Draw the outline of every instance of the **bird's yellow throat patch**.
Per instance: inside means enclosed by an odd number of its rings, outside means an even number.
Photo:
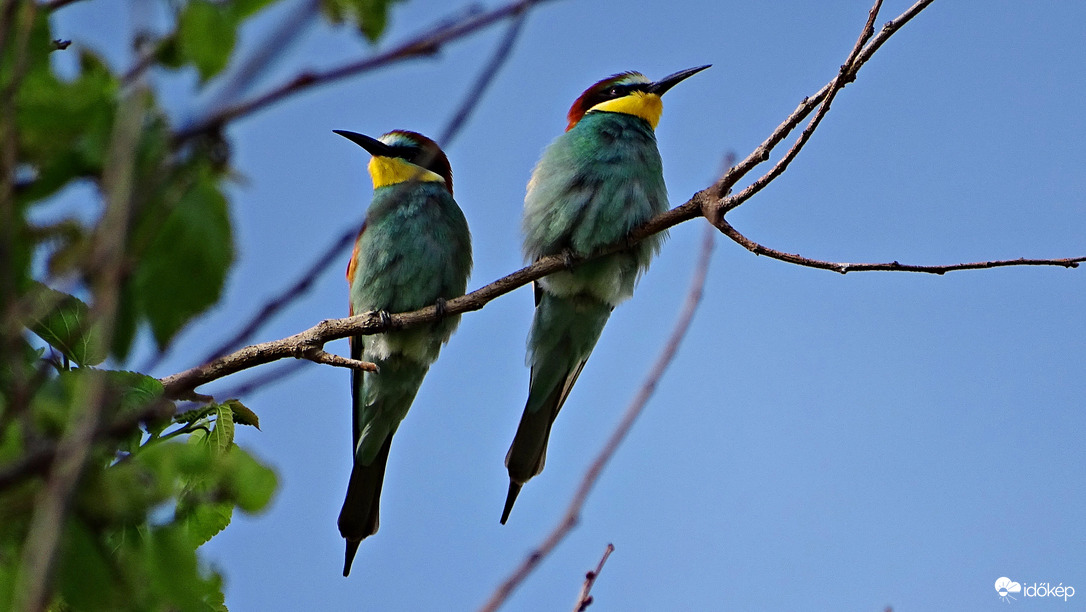
[[[602,102],[592,107],[589,111],[603,111],[621,113],[637,116],[647,121],[654,130],[657,126],[662,114],[662,99],[658,94],[634,91],[628,95]]]
[[[414,180],[429,182],[444,182],[443,178],[435,172],[417,166],[399,158],[375,156],[369,162],[368,169],[375,189]]]

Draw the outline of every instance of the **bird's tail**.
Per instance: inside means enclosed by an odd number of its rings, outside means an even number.
[[[536,410],[530,410],[531,406],[526,406],[513,441],[507,453],[505,462],[510,478],[510,484],[500,524],[505,524],[523,484],[543,470],[545,464],[547,447],[551,428],[565,395],[561,391],[567,385],[559,385],[554,388],[544,404]],[[571,377],[575,381],[576,373]],[[568,387],[573,386],[570,380]],[[575,371],[579,373],[580,367]]]
[[[362,540],[378,531],[379,523],[379,510],[381,491],[392,439],[390,433],[381,448],[370,464],[366,465],[356,455],[345,499],[338,521],[341,534],[346,540],[346,549],[343,576],[348,576],[357,550]]]
[[[522,485],[543,471],[552,424],[563,405],[594,347],[611,312],[611,306],[594,299],[585,297],[559,297],[543,292],[540,296],[529,340],[529,360],[532,366],[529,394],[518,428],[505,460],[511,481],[501,523],[506,522]]]

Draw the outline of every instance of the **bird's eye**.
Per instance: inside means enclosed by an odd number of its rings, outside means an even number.
[[[609,95],[614,96],[618,96],[620,93],[620,88],[618,87],[612,87],[609,92]]]

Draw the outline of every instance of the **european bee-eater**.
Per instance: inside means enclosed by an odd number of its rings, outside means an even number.
[[[375,190],[347,270],[351,314],[373,311],[392,313],[410,311],[463,295],[472,265],[470,234],[466,219],[453,198],[451,168],[447,157],[433,141],[415,132],[394,130],[377,139],[347,131],[334,130],[372,154],[368,168]],[[377,363],[380,372],[352,371],[354,461],[346,498],[338,520],[339,530],[347,542],[343,575],[347,576],[360,541],[378,531],[380,495],[392,438],[411,405],[427,371],[459,323],[458,315],[429,325],[350,338],[352,358]]]
[[[528,184],[523,216],[524,254],[530,262],[548,255],[567,253],[582,257],[613,243],[667,208],[667,195],[654,131],[662,115],[662,95],[677,83],[710,66],[703,66],[678,72],[654,83],[636,71],[613,75],[589,87],[569,108],[567,130],[546,148]],[[631,247],[547,276],[535,282],[535,314],[528,340],[527,364],[531,369],[529,395],[514,439],[505,459],[511,483],[500,523],[505,523],[522,485],[543,470],[551,427],[593,349],[614,307],[631,296],[636,282],[660,248],[664,235],[656,234]]]

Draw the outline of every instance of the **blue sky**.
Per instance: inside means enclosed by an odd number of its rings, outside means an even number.
[[[594,610],[725,609],[1003,609],[992,585],[997,578],[1075,586],[1083,593],[1066,603],[1020,596],[1013,607],[1075,609],[1086,594],[1086,379],[1083,375],[1086,281],[1083,270],[1015,268],[930,275],[891,273],[834,274],[757,257],[720,235],[701,309],[672,368],[589,500],[580,525],[513,597],[506,610],[568,609],[609,541],[616,547],[594,589]],[[283,484],[268,513],[241,518],[204,548],[205,558],[226,573],[228,605],[234,610],[313,609],[474,609],[556,523],[582,475],[654,361],[682,302],[704,222],[676,227],[631,301],[617,308],[553,431],[546,471],[526,485],[508,525],[498,525],[508,479],[502,462],[523,407],[529,375],[522,361],[533,301],[526,287],[468,315],[428,377],[393,446],[383,497],[381,531],[362,545],[350,579],[340,577],[343,544],[335,524],[351,466],[348,373],[310,364],[294,376],[240,399],[260,414],[262,431],[242,430],[238,442],[274,466]],[[953,2],[941,0],[894,36],[841,94],[809,145],[784,176],[728,217],[738,230],[769,247],[833,261],[941,264],[1022,257],[1066,257],[1086,254],[1086,46],[1081,43],[1086,6],[1064,2]],[[585,87],[608,74],[634,69],[656,78],[693,65],[715,64],[668,93],[658,136],[673,205],[714,181],[729,150],[743,158],[805,97],[832,78],[867,18],[867,2],[588,2],[567,0],[545,3],[532,13],[512,56],[448,153],[454,170],[457,197],[473,229],[476,267],[469,287],[481,286],[521,266],[519,224],[525,182],[541,151],[564,127],[566,109]],[[231,126],[235,167],[246,179],[232,188],[238,259],[221,305],[192,325],[154,374],[163,376],[186,368],[307,268],[328,241],[361,218],[371,190],[363,152],[330,131],[348,129],[374,135],[399,127],[437,135],[503,34],[500,27],[448,47],[442,53],[307,92]],[[56,16],[56,35],[98,48],[124,66],[129,4],[115,0],[71,5]],[[273,85],[304,68],[330,67],[374,52],[347,28],[308,27],[262,82]],[[276,339],[346,313],[345,255],[306,296],[264,330],[259,340]],[[382,49],[457,11],[460,4],[410,1],[396,7]],[[193,74],[159,76],[179,121],[193,112]],[[244,31],[249,45],[276,23],[276,10]],[[902,12],[908,3],[888,1],[879,24]],[[242,375],[203,389],[213,393],[244,380]],[[345,341],[328,347],[346,355]]]

